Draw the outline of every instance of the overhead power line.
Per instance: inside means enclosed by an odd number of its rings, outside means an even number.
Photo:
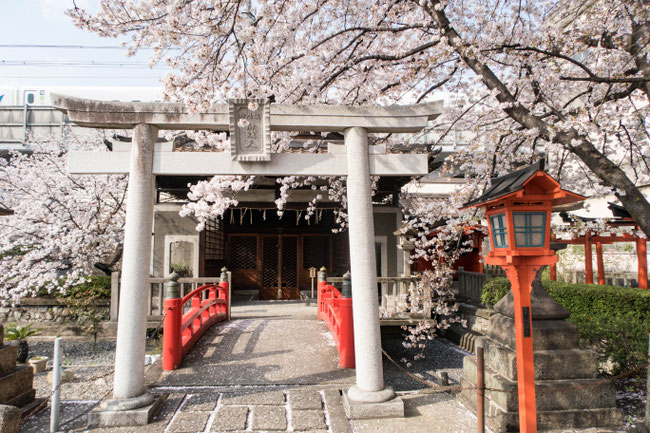
[[[158,78],[154,76],[124,76],[120,75],[104,76],[89,75],[83,76],[78,75],[76,76],[58,76],[54,75],[38,76],[8,76],[0,75],[0,79],[145,79],[150,80]]]
[[[98,67],[105,68],[110,67],[136,69],[171,69],[168,67],[155,64],[150,67],[148,63],[140,62],[131,62],[127,63],[121,62],[99,61],[30,61],[0,60],[0,66],[27,66],[50,67],[85,67],[94,68]]]
[[[124,50],[125,47],[118,45],[75,45],[53,44],[0,44],[0,48],[37,48],[60,49],[117,49]],[[154,48],[148,47],[143,47],[139,50],[151,50]],[[179,48],[170,47],[172,48],[164,48],[170,50],[178,50]]]

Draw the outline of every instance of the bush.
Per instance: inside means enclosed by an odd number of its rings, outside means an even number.
[[[39,289],[38,296],[54,297],[63,304],[65,305],[68,317],[74,321],[81,331],[93,336],[93,341],[96,342],[100,328],[100,324],[105,318],[108,312],[108,308],[98,306],[95,302],[101,299],[110,299],[111,293],[111,276],[88,276],[84,282],[65,289],[65,293],[61,290],[56,290],[49,292],[45,289]]]
[[[505,277],[496,277],[487,281],[484,285],[482,291],[481,297],[481,301],[486,307],[491,308],[502,298],[510,291],[510,284],[509,280]]]
[[[91,276],[85,277],[87,281],[65,289],[65,294],[60,290],[56,290],[49,292],[44,287],[38,290],[37,296],[42,297],[53,297],[58,298],[62,297],[71,298],[92,297],[96,299],[110,299],[111,293],[111,276],[101,275],[103,276]]]
[[[603,285],[571,284],[543,281],[548,294],[571,313],[569,321],[577,325],[582,343],[597,350],[602,362],[610,360],[614,363],[613,373],[618,373],[639,367],[645,364],[648,346],[648,338],[647,333],[650,329],[650,291],[633,288]]]
[[[650,291],[623,287],[602,285],[570,284],[543,280],[542,283],[549,295],[571,313],[568,321],[577,325],[580,335],[581,345],[597,350],[601,362],[612,361],[614,374],[644,366],[648,347],[648,338],[647,333],[650,329]],[[506,277],[494,278],[484,285],[482,300],[485,304],[491,307],[509,291],[510,284]]]

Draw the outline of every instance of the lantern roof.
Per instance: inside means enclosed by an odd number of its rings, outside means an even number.
[[[496,201],[504,200],[511,197],[523,196],[523,192],[528,196],[534,196],[537,198],[551,198],[553,206],[565,204],[586,199],[585,197],[562,189],[557,181],[544,171],[544,160],[540,159],[536,163],[492,180],[491,186],[479,197],[464,204],[462,208],[474,207]]]

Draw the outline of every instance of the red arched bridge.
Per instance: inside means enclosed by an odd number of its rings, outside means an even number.
[[[167,285],[164,303],[164,316],[162,362],[163,370],[169,371],[179,368],[184,357],[206,330],[216,323],[230,320],[230,289],[227,274],[224,267],[219,284],[206,284],[181,297],[177,274],[172,276],[171,280]],[[319,275],[318,290],[318,319],[325,322],[336,344],[339,355],[339,368],[355,368],[353,325],[351,291],[349,273],[344,277],[342,291],[327,283],[325,271],[320,271]]]

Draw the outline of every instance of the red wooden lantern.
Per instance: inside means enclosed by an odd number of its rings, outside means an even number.
[[[554,251],[550,249],[550,227],[551,213],[553,206],[584,200],[585,197],[561,189],[560,184],[544,171],[543,160],[533,165],[493,180],[492,185],[482,196],[465,204],[464,208],[481,206],[485,208],[492,248],[485,259],[487,264],[502,266],[511,283],[514,297],[520,432],[531,433],[537,432],[535,396],[532,326],[530,295],[533,278],[540,267],[558,262]]]

